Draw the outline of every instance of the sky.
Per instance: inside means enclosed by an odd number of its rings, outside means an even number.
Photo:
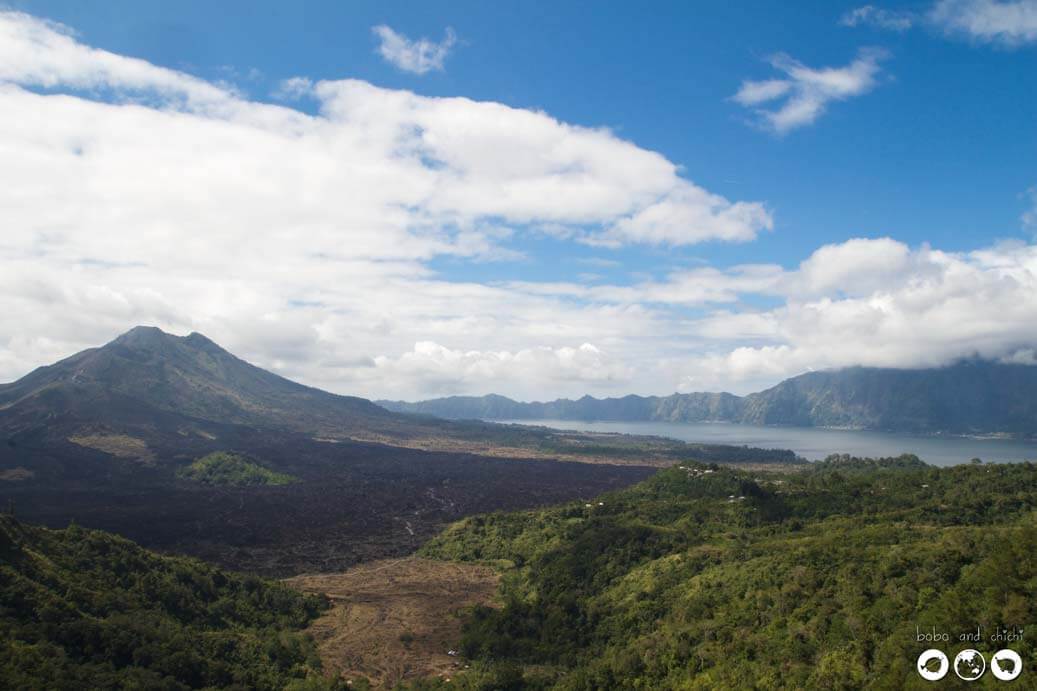
[[[723,390],[745,394],[809,370],[850,366],[931,367],[974,356],[1037,365],[1037,0],[925,0],[903,4],[846,2],[604,3],[574,2],[207,2],[6,0],[0,17],[0,382],[147,323],[180,335],[198,330],[249,361],[296,380],[340,393],[412,400],[445,395],[498,393],[524,400]]]

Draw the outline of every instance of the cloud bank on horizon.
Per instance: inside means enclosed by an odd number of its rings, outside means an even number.
[[[250,100],[227,86],[83,44],[67,29],[19,12],[0,12],[0,151],[0,201],[6,213],[0,241],[1,382],[145,322],[179,333],[198,330],[257,364],[329,390],[378,398],[416,398],[453,393],[498,393],[524,398],[709,389],[752,390],[805,370],[850,365],[931,366],[972,355],[1033,363],[1037,314],[1037,245],[1016,241],[958,254],[887,238],[855,239],[820,247],[793,269],[763,262],[724,268],[698,265],[624,283],[459,280],[436,270],[434,262],[528,262],[521,240],[544,238],[600,249],[602,263],[622,261],[625,248],[749,242],[774,228],[774,210],[764,201],[729,199],[689,180],[668,158],[602,129],[564,123],[546,113],[464,98],[434,98],[354,80],[315,81],[300,76],[281,85],[279,104]],[[863,54],[844,71],[819,71],[782,59],[782,85],[742,85],[750,106],[785,99],[771,115],[790,128],[813,120],[829,102],[873,87],[879,56]],[[319,103],[315,114],[285,104],[303,96]]]

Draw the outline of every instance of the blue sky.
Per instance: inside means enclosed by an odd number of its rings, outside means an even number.
[[[225,79],[263,100],[280,80],[303,74],[315,79],[356,78],[432,96],[460,96],[543,110],[566,123],[611,127],[620,135],[683,166],[687,177],[726,197],[765,200],[774,210],[776,229],[750,246],[721,244],[688,248],[683,254],[725,264],[764,260],[792,265],[820,244],[854,237],[890,235],[912,244],[929,242],[948,250],[969,250],[997,238],[1025,237],[1019,218],[1029,203],[1023,193],[1034,184],[1037,155],[1037,50],[946,39],[934,27],[896,33],[869,26],[843,27],[837,22],[861,2],[616,3],[350,2],[261,3],[131,2],[15,2],[13,6],[70,25],[91,45],[212,79]],[[747,127],[747,111],[730,100],[743,80],[775,77],[765,58],[782,51],[811,66],[844,65],[860,47],[879,46],[891,51],[875,90],[846,103],[835,103],[816,124],[779,137]],[[395,68],[377,56],[371,26],[387,24],[406,36],[440,40],[448,26],[460,37],[443,70],[417,76]],[[926,5],[915,2],[902,5],[916,11]],[[646,269],[658,259],[643,257]]]
[[[752,238],[650,241],[632,235],[606,245],[543,229],[550,219],[493,211],[477,213],[478,241],[494,245],[496,252],[432,251],[414,259],[414,274],[443,288],[489,286],[528,297],[527,283],[559,305],[546,319],[572,328],[503,330],[509,338],[491,342],[471,323],[497,315],[508,306],[458,302],[458,312],[424,328],[387,329],[399,336],[352,347],[315,315],[281,315],[307,333],[286,346],[271,336],[235,337],[231,329],[214,335],[250,350],[253,359],[313,383],[373,395],[501,391],[525,397],[591,393],[663,393],[680,388],[751,389],[805,369],[858,363],[897,366],[933,365],[971,354],[1024,360],[1033,344],[1026,323],[933,342],[896,332],[897,348],[874,357],[877,347],[834,353],[845,321],[803,321],[795,315],[827,300],[842,309],[881,304],[885,286],[862,281],[851,267],[888,261],[909,284],[949,265],[924,254],[930,246],[995,285],[1006,277],[999,265],[1013,264],[1011,279],[1026,285],[1036,224],[1027,222],[1037,178],[1037,11],[1036,3],[962,0],[864,5],[860,2],[602,3],[367,3],[55,2],[14,0],[8,7],[61,25],[81,44],[233,89],[236,97],[321,117],[328,102],[312,93],[290,103],[273,96],[286,79],[357,80],[391,92],[410,92],[425,97],[458,97],[544,113],[564,125],[602,129],[679,167],[679,177],[732,203],[758,204],[768,219],[749,222]],[[797,82],[788,70],[850,70],[855,64],[865,71],[838,75],[846,94],[822,98],[821,113],[783,129],[768,126],[756,109],[781,107],[782,100],[754,102],[736,97],[747,83],[768,83],[794,97]],[[440,65],[418,75],[380,55],[376,26],[388,26],[405,41],[455,36]],[[9,338],[0,378],[29,364],[28,348],[46,353],[78,342],[72,335],[54,337],[43,322],[34,338]],[[852,245],[867,255],[859,262],[843,251],[849,269],[822,281],[800,266],[826,245],[841,247],[855,237],[894,244]],[[705,272],[716,272],[734,296],[698,301],[676,295],[673,274]],[[7,79],[32,93],[53,96],[58,92],[126,108],[117,83],[112,95],[15,74]],[[186,316],[130,311],[172,329],[221,328],[220,309],[204,304]],[[528,351],[535,391],[511,380],[471,352],[517,357]],[[605,308],[622,313],[635,337],[579,327],[570,310],[594,323]],[[638,294],[618,299],[544,288],[556,284],[638,289]],[[735,280],[742,265],[771,266],[768,286],[745,286]],[[311,364],[330,349],[334,360],[378,363],[368,374]],[[807,327],[832,331],[828,340],[811,346],[788,334]],[[423,370],[417,343],[439,346],[446,354],[423,347],[434,362]],[[98,279],[117,294],[126,276]],[[540,305],[517,321],[526,324],[551,307]],[[586,343],[600,354],[583,363],[579,348]],[[114,317],[100,320],[110,331],[120,326]],[[656,341],[644,338],[645,327],[659,331]],[[889,298],[907,300],[910,285]],[[299,290],[319,293],[327,286],[315,284]],[[876,323],[866,320],[857,328],[874,332]],[[768,321],[745,330],[746,320]],[[645,359],[664,364],[647,371]]]

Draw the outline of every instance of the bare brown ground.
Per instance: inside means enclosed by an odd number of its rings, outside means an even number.
[[[583,454],[553,452],[547,452],[532,448],[517,446],[505,446],[497,444],[455,439],[447,437],[429,437],[413,439],[401,439],[375,434],[353,435],[349,440],[374,443],[417,450],[450,453],[465,453],[496,458],[517,459],[550,460],[608,465],[666,468],[675,463],[674,459],[661,459],[648,453],[635,457],[615,457],[589,453]],[[327,438],[317,438],[318,441],[335,441]]]
[[[142,462],[149,462],[153,460],[153,455],[144,440],[122,434],[97,434],[83,434],[71,436],[68,440],[78,445],[108,453],[120,458],[136,459]]]
[[[500,577],[491,569],[483,566],[451,563],[409,557],[367,563],[342,573],[297,576],[285,582],[303,592],[322,593],[332,599],[333,607],[307,629],[316,641],[325,669],[348,678],[365,677],[376,688],[391,688],[402,680],[432,676],[452,677],[463,672],[463,665],[456,656],[448,655],[448,651],[457,646],[461,635],[461,611],[476,604],[492,604]]]
[[[637,442],[640,446],[630,448],[626,454],[603,454],[590,451],[574,451],[544,450],[523,446],[507,446],[492,442],[484,442],[442,437],[397,438],[376,434],[351,435],[350,440],[425,451],[452,453],[465,453],[495,458],[545,460],[616,466],[667,468],[680,461],[682,457],[669,453],[678,442],[656,439]],[[790,463],[770,462],[754,463],[750,461],[715,461],[717,464],[743,470],[769,472],[784,472],[801,470],[809,466],[802,463]],[[612,433],[579,432],[573,433],[558,431],[557,436],[575,446],[582,443],[623,444],[616,438],[626,436]],[[689,449],[684,455],[695,459],[695,449]],[[319,437],[315,441],[334,442],[339,440]]]
[[[34,472],[23,467],[19,466],[11,469],[0,471],[0,481],[10,481],[17,482],[27,480],[32,478],[36,475]]]

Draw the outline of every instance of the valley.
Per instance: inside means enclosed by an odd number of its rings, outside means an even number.
[[[1037,0],[884,0],[880,2],[273,2],[0,0],[0,691],[1037,691]]]
[[[298,436],[232,429],[218,439],[153,446],[156,461],[149,465],[69,443],[37,448],[26,443],[0,452],[9,465],[34,468],[32,478],[0,482],[0,506],[12,506],[21,519],[60,528],[71,522],[119,533],[151,548],[197,556],[229,568],[274,576],[343,569],[363,561],[409,553],[447,524],[468,514],[551,504],[576,497],[588,497],[647,478],[654,468],[490,457],[453,453],[430,452],[358,442],[325,443]],[[174,471],[215,449],[225,448],[248,454],[300,481],[272,486],[211,486],[177,478]]]
[[[643,480],[658,468],[691,456],[735,464],[752,460],[780,467],[802,463],[792,452],[685,443],[655,437],[563,432],[543,428],[475,422],[455,422],[390,412],[362,399],[334,395],[286,380],[240,360],[199,333],[181,337],[139,326],[100,348],[85,351],[0,388],[0,506],[11,507],[23,519],[56,528],[75,523],[122,534],[149,548],[197,556],[228,568],[279,577],[307,572],[340,570],[364,561],[406,555],[453,520],[476,513],[535,507],[599,494]],[[213,454],[233,455],[253,475],[282,480],[255,485],[211,484],[192,479],[191,469]]]
[[[151,551],[130,584],[184,556],[205,560],[183,568],[227,569],[275,589],[277,578],[314,604],[290,624],[306,662],[272,673],[320,688],[621,689],[648,678],[656,688],[734,688],[762,678],[773,688],[848,688],[865,679],[910,689],[907,627],[920,617],[947,628],[1029,621],[1034,614],[1021,598],[1035,572],[1028,550],[1037,498],[1033,464],[970,464],[938,469],[910,455],[876,460],[843,455],[808,464],[796,452],[609,432],[441,419],[384,410],[365,401],[309,389],[244,363],[203,337],[136,329],[114,341],[1,387],[0,499],[9,536],[2,567],[7,584],[36,583],[49,593],[52,581],[39,573],[23,545],[47,544],[49,563],[75,563],[78,540]],[[33,611],[9,594],[8,631],[21,631],[18,645],[72,645],[51,629],[28,629]],[[46,597],[102,599],[123,586],[124,568],[97,556],[98,569],[112,568],[118,576],[99,575],[102,592],[56,591]],[[983,595],[963,574],[971,568],[1005,574],[999,586]],[[90,653],[75,653],[74,674],[130,675],[123,666],[89,668]],[[196,686],[188,671],[169,671],[164,653],[147,669],[176,680],[171,689]],[[156,598],[186,597],[172,581],[163,581]],[[925,576],[937,556],[930,543],[953,561]],[[736,651],[737,664],[718,667],[721,648]],[[893,592],[866,578],[888,570]],[[194,581],[192,597],[209,598],[205,579]],[[897,659],[896,671],[881,672],[883,659]],[[1017,560],[1010,571],[998,553]],[[66,529],[54,534],[32,524]],[[781,679],[771,673],[785,659]]]

